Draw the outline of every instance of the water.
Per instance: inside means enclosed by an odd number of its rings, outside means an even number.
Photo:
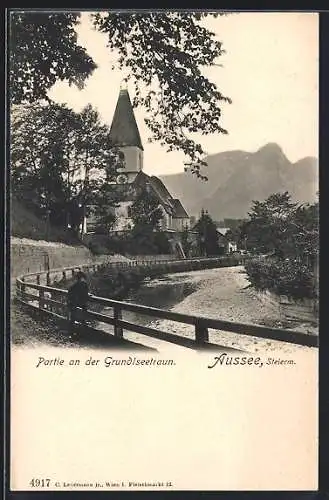
[[[137,304],[166,310],[170,310],[174,306],[182,301],[197,289],[197,283],[190,281],[188,274],[182,274],[178,275],[167,275],[161,278],[150,280],[145,280],[138,290],[131,291],[126,299],[122,299],[126,302],[131,302]],[[150,317],[128,311],[123,312],[123,319],[143,325],[148,325],[155,319]]]
[[[140,305],[157,308],[165,310],[169,310],[182,301],[189,295],[193,293],[198,287],[199,280],[192,279],[193,275],[201,273],[197,271],[193,273],[181,273],[166,275],[162,277],[154,279],[146,279],[137,290],[131,290],[123,300],[125,302],[129,302]],[[126,321],[144,326],[150,325],[155,320],[152,317],[129,311],[122,311],[122,318]],[[105,307],[101,312],[106,315],[112,316],[113,312],[111,307]],[[102,328],[107,331],[113,333],[113,327],[110,325],[102,324]]]

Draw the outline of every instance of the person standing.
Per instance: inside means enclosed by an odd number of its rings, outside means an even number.
[[[69,314],[70,328],[72,330],[76,321],[79,319],[78,308],[82,308],[82,316],[80,319],[83,324],[85,324],[85,312],[87,311],[87,307],[89,295],[89,288],[86,279],[86,275],[81,271],[79,271],[76,276],[76,281],[69,287],[67,297],[67,301]]]

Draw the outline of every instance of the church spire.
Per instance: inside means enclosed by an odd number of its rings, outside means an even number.
[[[113,143],[118,146],[135,146],[143,150],[141,139],[135,117],[132,105],[128,91],[122,82],[120,86],[120,91],[110,131],[110,137]]]
[[[121,80],[120,87],[120,91],[123,90],[127,90],[127,81],[125,78]]]

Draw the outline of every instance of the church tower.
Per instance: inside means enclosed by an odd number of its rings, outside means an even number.
[[[143,147],[129,94],[127,89],[121,89],[119,95],[110,131],[110,137],[113,143],[118,146],[124,155],[125,161],[125,168],[118,177],[118,183],[132,183],[139,171],[143,171]]]

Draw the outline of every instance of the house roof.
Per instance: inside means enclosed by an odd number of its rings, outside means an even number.
[[[118,146],[136,146],[143,150],[142,144],[130,97],[127,89],[121,89],[120,91],[113,118],[110,131],[110,137],[113,143]]]
[[[230,230],[230,228],[217,227],[217,232],[221,234],[223,236],[225,236]]]
[[[174,207],[174,215],[172,215],[176,218],[189,218],[189,216],[183,206],[179,199],[174,199],[172,200]]]

